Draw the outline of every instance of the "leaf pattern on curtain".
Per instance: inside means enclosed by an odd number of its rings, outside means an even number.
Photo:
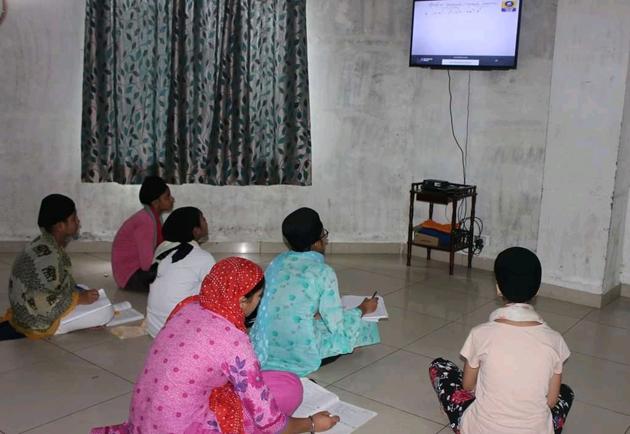
[[[310,185],[312,176],[306,33],[306,0],[87,0],[86,15],[82,135],[82,181],[89,182],[141,183],[146,175],[158,174],[171,183],[203,183],[215,185],[270,185],[277,184]]]

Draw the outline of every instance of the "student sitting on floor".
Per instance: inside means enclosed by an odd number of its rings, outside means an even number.
[[[267,285],[251,334],[254,347],[264,369],[275,369],[291,371],[303,377],[317,370],[321,365],[343,354],[351,353],[355,347],[380,343],[377,323],[362,321],[362,316],[377,309],[377,300],[366,298],[358,308],[344,310],[341,303],[336,275],[333,269],[325,263],[324,253],[326,248],[328,232],[324,229],[318,214],[310,208],[301,208],[287,216],[282,225],[282,232],[291,250],[276,257],[268,267],[265,274]]]
[[[208,224],[201,211],[193,207],[183,207],[175,210],[171,213],[165,222],[162,230],[165,241],[157,247],[153,267],[157,269],[156,279],[151,283],[148,300],[146,321],[148,333],[154,338],[159,332],[174,307],[182,300],[198,293],[203,280],[216,262],[212,255],[201,248],[199,244],[207,239],[208,233]]]
[[[301,403],[303,390],[299,377],[287,372],[262,371],[245,330],[244,319],[258,304],[264,288],[263,272],[259,266],[243,258],[231,257],[219,261],[204,280],[199,295],[184,300],[177,306],[149,349],[147,359],[133,390],[128,421],[120,425],[92,429],[91,434],[169,433],[186,434],[212,434],[217,433],[263,434],[317,432],[325,431],[337,423],[340,418],[323,411],[306,418],[294,418],[290,416]]]
[[[145,292],[149,290],[150,282],[155,278],[155,273],[150,270],[153,260],[155,248],[163,241],[161,215],[173,209],[174,200],[167,185],[159,176],[149,176],[143,181],[139,194],[139,198],[144,207],[125,221],[119,229],[115,236],[112,247],[112,270],[117,286],[128,290]]]
[[[541,282],[541,265],[535,254],[525,248],[513,247],[504,251],[497,257],[494,267],[498,289],[506,301],[506,305],[490,314],[489,322],[477,326],[472,329],[461,351],[461,355],[466,359],[463,374],[455,364],[443,359],[435,359],[429,368],[430,378],[443,408],[455,433],[468,434],[549,434],[561,432],[574,397],[572,390],[561,382],[564,361],[569,357],[570,352],[562,336],[549,327],[529,303],[537,293]]]
[[[25,336],[31,338],[41,338],[53,335],[58,331],[61,318],[70,314],[77,304],[90,304],[98,299],[98,290],[92,289],[79,291],[72,276],[71,261],[64,249],[70,240],[78,234],[80,223],[74,202],[68,197],[58,194],[51,194],[42,200],[37,221],[41,232],[16,258],[13,265],[9,282],[9,299],[11,307],[4,316],[7,321],[0,323],[0,340],[21,338]],[[97,316],[89,326],[97,326],[105,323]],[[108,317],[105,322],[112,318]]]

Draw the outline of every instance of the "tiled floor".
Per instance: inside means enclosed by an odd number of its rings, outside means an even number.
[[[497,305],[492,275],[488,272],[458,268],[454,276],[448,277],[445,264],[416,259],[409,269],[398,255],[331,255],[327,260],[337,271],[342,293],[371,294],[376,288],[385,298],[391,318],[380,323],[383,344],[358,350],[319,370],[312,376],[345,400],[378,412],[378,416],[356,432],[364,434],[449,433],[445,416],[441,413],[427,378],[427,365],[433,357],[441,356],[457,360],[459,350],[471,326],[483,322]],[[92,426],[120,422],[126,418],[132,385],[151,342],[147,337],[119,341],[105,330],[90,330],[53,338],[42,342],[17,341],[0,343],[0,433],[86,434]],[[602,310],[541,298],[537,302],[537,309],[553,327],[562,332],[573,353],[565,368],[564,381],[574,388],[576,399],[564,432],[568,434],[630,434],[630,299],[619,299]],[[78,281],[105,288],[114,301],[129,299],[135,308],[143,311],[146,307],[146,295],[118,291],[113,283],[107,254],[73,254],[74,271]],[[7,282],[12,255],[0,254],[0,282]],[[264,267],[274,255],[247,255]],[[7,290],[5,284],[0,287],[0,310],[7,308]],[[229,255],[217,253],[217,258]]]

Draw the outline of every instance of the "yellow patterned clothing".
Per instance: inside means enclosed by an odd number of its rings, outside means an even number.
[[[51,234],[42,229],[41,235],[34,239],[14,261],[9,283],[9,299],[11,307],[7,313],[6,317],[17,331],[31,338],[40,338],[52,335],[56,332],[62,317],[69,313],[76,306],[78,299],[78,293],[75,289],[75,282],[71,273],[71,260],[63,248],[59,246]]]

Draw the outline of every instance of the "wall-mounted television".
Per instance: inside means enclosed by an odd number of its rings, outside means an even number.
[[[410,66],[438,68],[481,69],[514,69],[517,64],[518,46],[522,0],[414,0],[411,39]]]

